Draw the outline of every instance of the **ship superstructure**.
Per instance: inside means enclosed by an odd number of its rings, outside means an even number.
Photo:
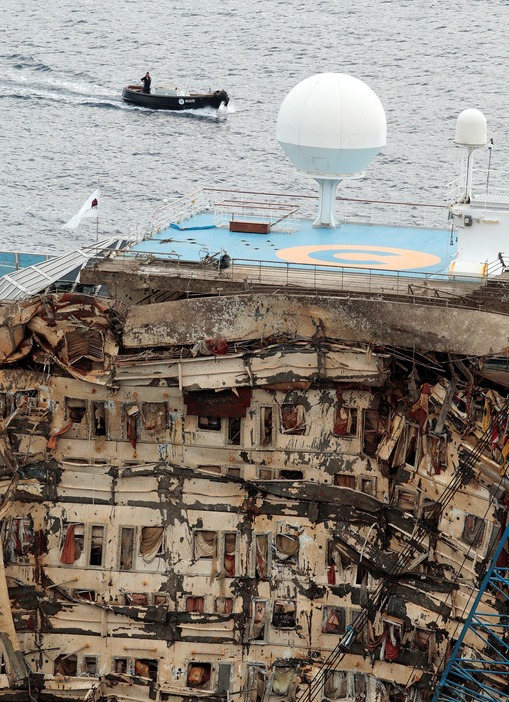
[[[443,276],[451,258],[449,229],[417,228],[419,247],[381,245],[388,226],[343,219],[340,234],[305,255],[336,253],[315,265],[283,258],[300,256],[312,224],[302,218],[297,199],[204,191],[163,209],[153,220],[150,239],[92,260],[81,270],[80,285],[94,296],[54,283],[36,295],[14,294],[0,306],[2,514],[0,610],[3,652],[0,697],[6,700],[196,700],[275,702],[280,699],[389,702],[429,700],[503,530],[507,515],[508,404],[506,273],[484,279]],[[420,272],[410,265],[393,268],[377,259],[371,267],[361,257],[383,255],[420,257]],[[274,253],[263,260],[232,255],[232,246]],[[481,604],[489,614],[503,606],[494,592],[485,592]],[[504,699],[506,682],[502,671],[491,680]],[[466,636],[463,644],[475,659],[477,640]],[[339,250],[351,263],[343,267],[334,256]],[[393,244],[405,229],[392,227]]]

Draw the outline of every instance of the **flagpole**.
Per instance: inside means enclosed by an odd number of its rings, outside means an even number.
[[[98,238],[99,220],[99,208],[97,208],[96,228],[96,243],[98,243]],[[99,183],[97,189],[99,190]]]

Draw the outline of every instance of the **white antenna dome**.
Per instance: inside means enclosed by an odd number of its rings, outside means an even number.
[[[387,124],[384,109],[376,94],[362,81],[346,74],[329,72],[309,77],[293,88],[283,100],[277,118],[276,137],[282,148],[298,170],[316,179],[320,186],[320,213],[314,224],[318,226],[335,226],[334,207],[336,185],[343,179],[363,177],[365,169],[386,143]]]
[[[484,115],[480,110],[471,108],[461,112],[457,119],[455,137],[455,143],[461,146],[474,148],[478,148],[486,146],[487,140],[487,132],[486,119]]]

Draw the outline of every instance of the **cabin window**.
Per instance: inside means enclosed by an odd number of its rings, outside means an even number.
[[[286,403],[281,405],[280,411],[281,413],[281,433],[292,435],[304,435],[306,430],[305,410],[303,406],[295,404]]]
[[[112,672],[119,674],[129,674],[129,662],[128,658],[123,658],[117,657],[113,659]]]
[[[423,652],[428,652],[435,641],[435,634],[432,630],[415,628],[413,632],[410,642],[410,649]]]
[[[267,617],[267,600],[255,599],[251,603],[251,608],[248,632],[248,639],[252,641],[266,641]]]
[[[168,603],[168,595],[164,593],[153,593],[152,600],[153,604],[156,606],[166,606]]]
[[[125,435],[135,450],[140,436],[140,410],[137,404],[127,404],[124,409],[125,415]]]
[[[270,553],[269,548],[269,534],[255,534],[255,541],[254,548],[255,552],[254,556],[255,566],[254,570],[256,579],[264,581],[267,580],[268,570],[268,561]]]
[[[67,564],[72,564],[81,557],[84,547],[84,523],[77,523],[75,524],[68,524],[64,526],[63,533],[63,543],[60,558],[60,562]]]
[[[246,687],[245,702],[262,702],[265,696],[266,682],[266,670],[264,665],[253,663],[248,663],[246,667]]]
[[[34,542],[34,536],[33,523],[30,518],[12,518],[7,524],[9,533],[5,535],[4,541],[8,541],[4,546],[4,550],[7,555],[11,551],[14,560],[18,557],[22,557],[27,556]]]
[[[55,659],[54,664],[54,675],[73,676],[77,676],[77,655],[60,655]]]
[[[241,467],[237,466],[228,466],[226,471],[229,476],[237,478],[241,478],[242,476],[242,471]]]
[[[196,597],[191,596],[186,598],[186,612],[204,613],[205,609],[205,602],[204,597],[200,596]]]
[[[299,470],[294,470],[282,469],[279,473],[279,478],[287,480],[303,480],[304,476],[303,471]]]
[[[354,690],[353,690],[356,700],[365,700],[367,697],[367,675],[360,673],[353,673],[353,684]]]
[[[298,559],[299,549],[299,537],[288,534],[277,534],[275,538],[275,543],[274,558],[278,561],[288,563],[296,563]]]
[[[260,445],[263,447],[269,447],[273,446],[273,408],[270,406],[260,406]]]
[[[438,529],[438,524],[440,520],[441,516],[442,509],[442,505],[438,502],[424,498],[422,502],[420,512],[421,519],[429,524],[431,528]]]
[[[218,669],[217,692],[220,695],[225,695],[227,698],[231,687],[231,673],[232,665],[230,664],[218,663]]]
[[[84,656],[82,660],[82,675],[87,676],[96,676],[98,671],[98,656]]]
[[[475,548],[481,547],[483,541],[485,529],[485,523],[483,518],[470,514],[465,515],[465,520],[461,538],[463,542]]]
[[[94,566],[103,566],[104,544],[105,526],[92,526],[91,531],[91,540],[89,558],[89,565]]]
[[[144,607],[148,606],[149,602],[149,597],[147,593],[124,593],[124,601],[127,606]]]
[[[262,480],[272,480],[273,478],[273,469],[269,467],[258,467],[257,472],[257,477]]]
[[[276,600],[274,603],[272,619],[272,627],[279,629],[288,629],[295,628],[297,623],[296,618],[296,600]]]
[[[94,431],[95,436],[106,436],[107,433],[106,428],[106,411],[104,402],[92,402],[93,423]]]
[[[141,529],[140,549],[140,553],[143,559],[147,563],[151,563],[157,556],[161,556],[163,553],[163,544],[164,528],[161,526],[146,526]]]
[[[324,696],[326,699],[333,700],[343,699],[348,697],[348,675],[346,671],[330,670],[326,670],[324,676]]]
[[[376,478],[370,477],[360,476],[360,488],[363,493],[374,496],[376,495]]]
[[[356,476],[342,473],[336,473],[334,476],[334,485],[354,489],[356,488]]]
[[[150,659],[143,659],[139,658],[134,660],[134,674],[137,676],[150,679],[156,682],[158,673],[158,661]]]
[[[355,585],[366,585],[367,587],[369,575],[369,571],[361,562],[357,566],[356,570]]]
[[[416,507],[417,495],[414,491],[405,489],[399,486],[396,491],[396,504],[399,508],[405,512],[413,513]]]
[[[214,612],[225,615],[233,612],[233,599],[226,597],[216,597],[214,604]]]
[[[343,635],[346,631],[346,613],[344,608],[327,606],[323,608],[322,623],[322,633]]]
[[[369,456],[375,456],[378,446],[379,439],[383,431],[383,425],[381,421],[379,411],[374,409],[367,409],[364,413],[363,449],[364,453]]]
[[[217,465],[200,465],[196,468],[201,471],[214,474],[222,474],[222,467]]]
[[[234,577],[236,572],[236,562],[237,540],[237,533],[225,533],[223,536],[223,565],[225,573],[227,577]]]
[[[217,533],[213,531],[198,530],[194,532],[194,557],[196,560],[201,559],[211,559],[215,557],[217,552]]]
[[[71,420],[75,424],[81,423],[85,419],[86,421],[87,405],[86,400],[67,398],[65,398],[65,402],[66,414],[67,418]]]
[[[221,431],[221,417],[214,417],[198,416],[198,428],[203,430],[214,431]]]
[[[333,428],[333,435],[345,438],[350,438],[356,436],[358,423],[358,409],[351,407],[339,406],[335,408]]]
[[[187,675],[187,686],[190,687],[203,690],[207,690],[211,689],[211,678],[212,668],[211,663],[201,662],[193,662],[188,664]]]
[[[229,417],[228,420],[228,445],[241,445],[241,423],[242,421],[240,417]]]
[[[75,589],[73,592],[74,599],[87,602],[96,602],[96,593],[94,590],[84,589]]]
[[[131,570],[134,565],[134,555],[135,533],[135,528],[129,527],[124,527],[120,529],[120,544],[119,567],[120,570]]]
[[[168,409],[167,404],[163,402],[155,403],[148,403],[146,402],[141,404],[140,411],[142,425],[145,432],[150,436],[156,436],[165,430],[168,425]]]

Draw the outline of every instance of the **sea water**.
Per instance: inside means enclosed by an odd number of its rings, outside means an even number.
[[[493,173],[509,164],[508,96],[507,92],[509,4],[506,0],[364,0],[313,0],[224,0],[220,3],[204,0],[157,3],[129,0],[44,0],[3,0],[0,33],[0,180],[1,248],[56,254],[108,236],[142,233],[156,208],[166,201],[206,186],[317,195],[317,183],[294,170],[275,139],[277,112],[287,92],[306,77],[325,71],[346,72],[368,83],[384,104],[388,125],[387,143],[361,180],[340,185],[338,193],[349,197],[444,204],[447,183],[458,175],[464,152],[453,144],[456,118],[464,108],[481,108],[488,121],[488,136],[495,141],[491,155]],[[226,89],[232,99],[226,111],[194,113],[157,112],[126,105],[120,98],[123,84],[138,82],[148,69],[155,84],[198,89]],[[75,232],[60,229],[99,185],[101,194],[98,225],[86,219]],[[479,166],[486,166],[488,151],[476,153]]]

